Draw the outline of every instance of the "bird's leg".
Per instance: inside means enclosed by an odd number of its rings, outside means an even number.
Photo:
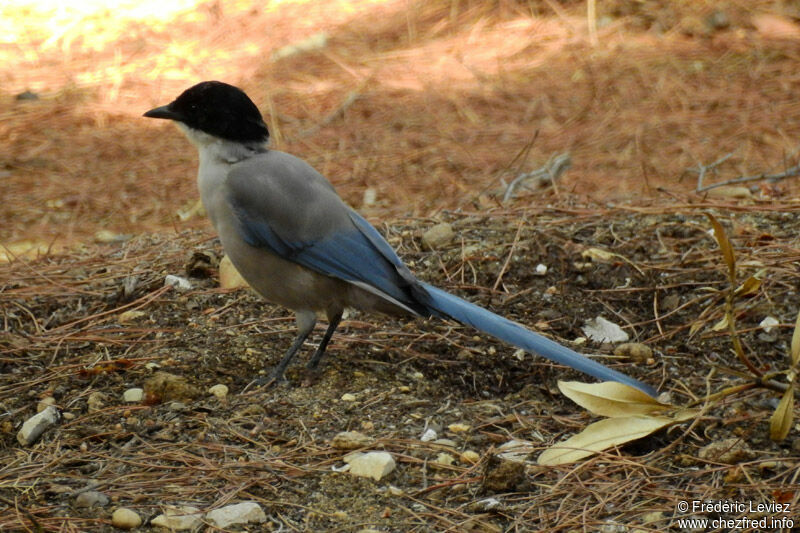
[[[273,382],[283,381],[284,373],[293,358],[299,350],[314,328],[316,321],[316,316],[314,312],[306,311],[298,311],[296,314],[296,321],[298,328],[298,334],[291,346],[277,366],[271,372],[269,380]]]
[[[310,359],[307,365],[307,369],[314,369],[318,366],[319,362],[324,354],[328,344],[334,332],[340,323],[342,316],[342,311],[339,311],[334,314],[328,316],[329,324],[327,329],[318,347]]]

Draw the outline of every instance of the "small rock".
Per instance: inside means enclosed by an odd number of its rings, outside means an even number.
[[[141,402],[144,396],[144,390],[141,388],[131,388],[124,391],[123,396],[123,401],[127,403],[137,403]]]
[[[546,265],[542,264],[538,264],[535,268],[534,274],[538,276],[544,276],[547,274],[548,268]]]
[[[102,244],[108,244],[121,243],[127,241],[132,237],[130,235],[120,234],[104,229],[105,230],[100,230],[95,233],[94,238],[95,242]]]
[[[405,491],[404,490],[393,485],[389,485],[389,486],[387,490],[389,495],[397,497],[403,496],[405,495]]]
[[[208,392],[216,397],[221,399],[226,397],[229,391],[229,389],[226,385],[222,384],[216,384],[208,389]]]
[[[264,523],[267,519],[265,513],[259,505],[255,502],[250,501],[226,506],[206,513],[206,519],[219,528],[224,529],[234,525],[252,523]]]
[[[500,459],[498,456],[492,456],[487,464],[482,485],[483,491],[494,492],[506,492],[519,490],[526,484],[525,463]]]
[[[228,289],[245,288],[249,286],[235,267],[227,255],[225,255],[219,263],[219,275],[220,287],[224,289]]]
[[[182,291],[188,290],[192,288],[191,282],[185,278],[179,276],[173,275],[167,275],[164,280],[164,286],[170,286]]]
[[[649,512],[643,515],[642,519],[643,523],[647,524],[651,524],[651,523],[664,521],[666,518],[666,514],[661,511],[652,511],[654,512]]]
[[[352,402],[356,401],[356,396],[350,393],[346,393],[341,396],[341,400],[347,402]]]
[[[428,427],[420,438],[421,442],[427,442],[435,440],[438,436],[437,432],[433,429]]]
[[[141,317],[146,316],[146,312],[138,310],[130,310],[122,313],[118,316],[118,322],[121,324],[129,323]]]
[[[145,381],[144,386],[145,396],[149,403],[157,403],[192,399],[199,395],[199,391],[195,387],[189,384],[186,378],[161,371],[157,371],[152,377]]]
[[[361,454],[350,454],[344,458],[344,461],[350,465],[350,473],[357,476],[364,477],[370,477],[377,481],[392,472],[395,468],[396,464],[391,454],[384,452],[369,452]]]
[[[103,393],[98,391],[94,391],[88,395],[87,402],[88,413],[93,413],[103,409],[107,400],[107,396]]]
[[[53,405],[47,407],[42,411],[26,420],[17,435],[17,439],[20,444],[24,446],[29,446],[36,442],[47,429],[54,425],[60,420],[61,416],[59,410]]]
[[[125,530],[133,529],[141,525],[142,521],[141,517],[135,512],[126,508],[118,508],[113,513],[111,518],[112,520],[112,525],[117,528]]]
[[[480,456],[477,452],[470,450],[466,450],[460,454],[459,458],[463,463],[470,464],[476,464],[480,460]]]
[[[746,446],[742,440],[738,438],[731,438],[713,442],[700,449],[697,456],[701,459],[718,463],[731,464],[736,464],[753,459],[756,454]]]
[[[752,198],[752,193],[747,187],[739,186],[724,186],[708,190],[706,194],[711,198],[726,199],[747,199]]]
[[[331,444],[332,447],[337,449],[350,450],[361,448],[371,445],[373,441],[373,439],[357,431],[350,431],[346,432],[340,432],[332,439]]]
[[[436,458],[433,462],[439,465],[450,466],[455,463],[455,459],[452,455],[443,452],[438,454]]]
[[[89,490],[78,494],[75,500],[75,506],[84,508],[99,507],[103,507],[109,504],[110,500],[108,496],[98,491]]]
[[[38,402],[37,407],[37,414],[43,411],[50,406],[55,406],[56,402],[55,398],[51,397],[46,397]]]
[[[188,506],[170,506],[164,509],[164,513],[155,517],[150,523],[155,526],[161,527],[175,531],[194,530],[199,528],[202,524],[202,511],[196,507]]]
[[[614,349],[614,353],[616,356],[625,357],[637,363],[646,363],[653,358],[653,350],[648,346],[641,343],[624,343],[619,345]]]
[[[433,250],[450,243],[455,238],[455,233],[452,227],[449,223],[443,222],[432,227],[425,232],[422,237],[422,241],[429,249]]]

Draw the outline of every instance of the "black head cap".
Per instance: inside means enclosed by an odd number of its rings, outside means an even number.
[[[145,113],[144,117],[169,119],[182,122],[190,127],[224,139],[239,142],[266,142],[270,134],[257,107],[247,95],[239,88],[219,81],[206,81],[193,86],[185,91],[176,99],[168,105],[155,108]]]

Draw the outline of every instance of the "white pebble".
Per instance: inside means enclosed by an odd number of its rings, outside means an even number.
[[[222,384],[216,384],[208,389],[208,392],[216,397],[221,399],[226,397],[229,391],[229,389],[226,385]]]
[[[25,421],[17,436],[18,442],[24,446],[28,446],[36,442],[47,429],[57,423],[60,419],[60,411],[54,406],[48,406],[42,411]]]
[[[144,396],[144,392],[142,388],[131,388],[126,390],[123,394],[123,401],[127,403],[136,403],[141,402]]]
[[[351,466],[349,472],[354,475],[362,477],[370,477],[377,481],[392,472],[395,468],[396,464],[391,454],[384,452],[370,452],[361,454],[350,454],[343,459]]]
[[[265,513],[259,505],[255,502],[250,501],[226,506],[209,512],[205,515],[207,520],[220,529],[224,529],[234,525],[252,523],[264,523],[267,519]]]
[[[112,515],[112,525],[117,528],[127,530],[135,528],[141,525],[142,521],[141,517],[135,512],[126,508],[117,508]]]

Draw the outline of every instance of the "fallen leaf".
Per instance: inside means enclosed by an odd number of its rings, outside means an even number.
[[[646,436],[666,427],[689,419],[695,416],[700,411],[685,409],[672,416],[659,416],[637,415],[610,418],[599,421],[589,425],[580,433],[545,450],[539,457],[537,462],[541,465],[558,465],[574,462],[599,452]]]
[[[709,219],[713,228],[713,235],[717,241],[723,254],[724,261],[728,267],[729,275],[729,279],[731,283],[735,283],[735,258],[732,246],[723,227],[711,213],[705,213]]]
[[[595,414],[608,417],[617,417],[664,412],[675,407],[671,405],[660,402],[636,388],[617,382],[589,383],[558,381],[558,388],[563,394],[582,407]]]
[[[794,396],[794,388],[791,387],[786,390],[781,399],[778,406],[770,419],[770,439],[777,442],[783,441],[788,435],[792,425],[793,418]]]
[[[796,366],[800,360],[800,311],[797,317],[793,334],[791,342],[791,351],[790,349],[792,364],[794,366]]]
[[[629,335],[619,326],[599,316],[594,319],[588,320],[582,328],[583,333],[592,340],[599,343],[611,342],[612,343],[629,341]]]

